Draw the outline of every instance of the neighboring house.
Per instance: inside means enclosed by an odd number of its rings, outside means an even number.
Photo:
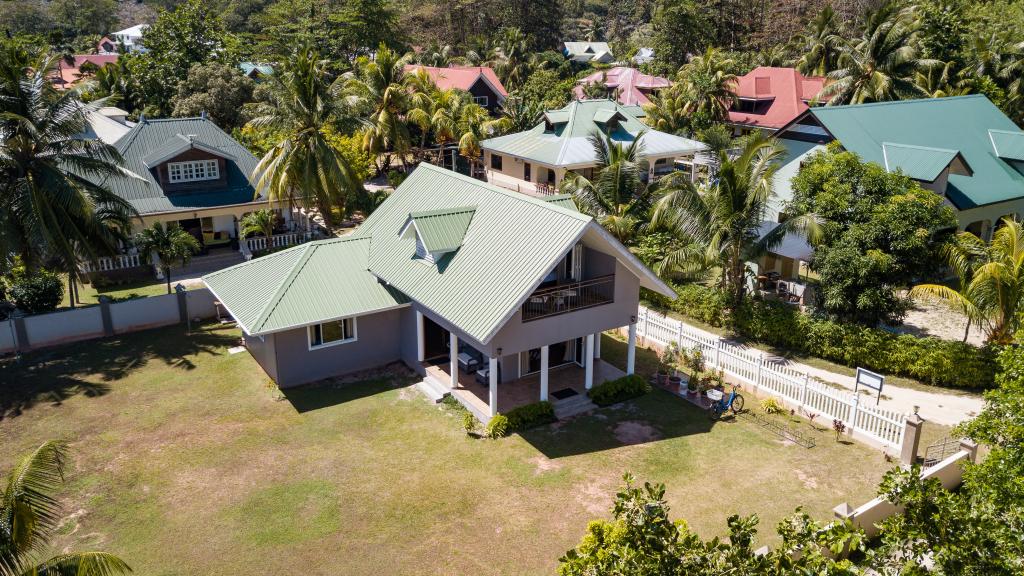
[[[584,63],[594,62],[601,63],[610,63],[614,61],[614,57],[607,42],[563,42],[563,55],[567,58],[574,61]]]
[[[246,348],[279,387],[287,387],[402,362],[426,378],[424,384],[439,396],[451,393],[483,421],[518,404],[582,394],[602,379],[621,373],[599,360],[599,335],[606,330],[629,326],[627,372],[633,372],[639,291],[643,287],[673,298],[673,291],[590,217],[580,213],[566,196],[545,200],[522,195],[426,163],[420,165],[352,235],[319,241],[268,255],[203,277],[204,282],[242,327]]]
[[[118,52],[118,44],[122,44],[127,51],[132,52],[144,52],[146,51],[141,42],[145,31],[149,28],[149,24],[140,24],[110,34],[106,37],[113,46],[112,52]],[[101,40],[99,45],[104,49],[109,47]]]
[[[263,63],[245,62],[241,62],[238,66],[244,75],[254,80],[258,79],[259,77],[271,75],[274,73],[273,67],[269,64]]]
[[[825,83],[825,79],[820,77],[806,77],[793,68],[767,67],[761,66],[738,79],[735,91],[736,97],[729,112],[729,123],[734,125],[736,135],[749,133],[752,129],[761,129],[773,132],[787,125],[807,110],[816,100]]]
[[[69,62],[63,59],[58,59],[57,66],[53,79],[54,86],[59,89],[66,89],[71,87],[79,81],[84,76],[89,76],[98,69],[117,62],[119,56],[115,53],[113,54],[78,55],[73,56],[73,61]],[[87,72],[82,71],[83,66],[87,67]]]
[[[655,54],[654,49],[647,47],[641,47],[633,57],[633,62],[638,65],[640,65],[654,61]]]
[[[635,68],[623,67],[615,67],[607,70],[595,72],[581,79],[574,90],[574,95],[579,99],[585,98],[584,86],[595,84],[602,84],[608,87],[608,92],[602,96],[609,98],[614,98],[621,104],[627,106],[640,106],[650,103],[649,97],[662,89],[671,86],[671,81],[666,78],[644,74]]]
[[[122,137],[129,132],[134,124],[130,124],[127,120],[128,112],[116,107],[108,106],[86,113],[87,128],[82,137],[89,139],[96,139],[111,145],[115,144]]]
[[[702,143],[652,129],[636,118],[629,109],[610,99],[574,100],[562,109],[546,111],[543,120],[530,130],[484,140],[481,144],[484,154],[484,164],[488,181],[494,184],[522,192],[541,195],[553,193],[569,171],[575,171],[589,178],[593,177],[597,161],[596,153],[588,138],[594,131],[609,134],[617,142],[626,145],[631,143],[643,132],[642,141],[643,149],[641,157],[649,162],[649,177],[654,178],[674,170],[676,161],[691,162],[694,153],[708,148]]]
[[[117,41],[107,36],[103,36],[97,43],[96,48],[96,52],[101,55],[105,55],[118,54],[119,50],[118,49]]]
[[[475,101],[492,113],[496,113],[509,94],[493,70],[488,67],[433,67],[418,65],[407,65],[405,69],[406,73],[412,73],[423,69],[440,90],[457,89],[470,93]]]

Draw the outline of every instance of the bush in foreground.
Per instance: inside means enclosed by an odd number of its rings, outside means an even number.
[[[549,402],[545,401],[535,403],[529,404],[515,408],[506,413],[505,416],[508,420],[509,432],[519,431],[549,423],[556,421],[553,405]]]
[[[599,406],[607,406],[644,395],[651,391],[651,385],[643,378],[634,374],[605,382],[591,389],[588,394],[592,401]]]

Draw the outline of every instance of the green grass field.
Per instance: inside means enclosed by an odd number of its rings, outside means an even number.
[[[846,500],[856,506],[872,496],[887,465],[880,453],[855,443],[836,443],[830,431],[801,430],[818,441],[811,450],[786,442],[743,418],[711,423],[704,412],[663,391],[583,417],[494,441],[467,437],[454,410],[426,403],[405,378],[394,377],[352,384],[327,383],[279,393],[247,353],[229,355],[225,349],[238,343],[238,330],[210,327],[187,336],[179,326],[33,353],[0,365],[0,471],[9,470],[15,459],[48,438],[68,439],[72,456],[61,497],[66,517],[54,546],[103,549],[124,557],[138,574],[525,574],[552,573],[559,556],[579,541],[589,520],[606,517],[623,473],[630,470],[640,481],[665,482],[673,514],[707,537],[725,532],[728,515],[759,513],[765,543],[779,520],[800,505],[819,519],[830,519],[832,507]],[[601,356],[615,364],[623,358],[623,344],[605,336]],[[640,371],[650,359],[641,353]]]

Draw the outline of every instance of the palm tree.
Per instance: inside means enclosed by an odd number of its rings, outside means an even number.
[[[123,160],[115,148],[100,141],[80,138],[87,125],[86,115],[106,103],[102,100],[84,105],[73,90],[58,94],[52,87],[50,76],[54,58],[35,59],[8,46],[0,58],[0,254],[19,253],[30,269],[49,257],[71,264],[115,253],[118,241],[130,230],[131,219],[136,213],[130,204],[100,184],[112,176],[133,175],[121,167]]]
[[[595,171],[596,175],[592,180],[573,172],[562,181],[559,191],[572,195],[582,211],[592,216],[615,237],[624,243],[628,243],[646,220],[658,187],[644,182],[642,176],[647,168],[647,162],[640,159],[643,149],[642,132],[627,146],[613,141],[610,136],[595,131],[587,137],[595,152],[597,159]]]
[[[473,102],[469,93],[453,89],[439,90],[434,93],[434,113],[431,119],[431,127],[434,134],[434,140],[438,147],[437,163],[441,164],[445,146],[451,142],[458,142],[460,152],[474,163],[480,152],[479,144],[484,126],[490,120],[486,109]]]
[[[930,67],[915,74],[915,83],[931,98],[937,98],[962,95],[970,93],[970,87],[962,80],[958,81],[954,62],[948,62],[938,66]]]
[[[778,167],[778,161],[786,152],[778,142],[759,131],[746,138],[740,154],[733,160],[722,152],[717,177],[709,187],[701,190],[685,179],[677,179],[671,189],[655,205],[651,226],[669,230],[684,241],[685,249],[668,255],[661,266],[664,270],[692,272],[703,266],[716,265],[722,268],[721,285],[729,293],[732,306],[738,305],[743,300],[746,284],[746,262],[756,259],[777,246],[789,232],[805,233],[813,240],[817,240],[818,228],[814,216],[809,214],[791,217],[783,223],[772,223],[766,218],[773,193],[773,178]]]
[[[1024,311],[1022,304],[1024,297],[1024,226],[1015,219],[1004,218],[989,244],[968,231],[958,234],[955,241],[945,247],[947,262],[959,277],[959,291],[943,285],[929,284],[914,286],[909,294],[914,297],[943,301],[966,315],[968,321],[964,336],[965,342],[971,325],[984,329],[987,341],[998,344],[1010,344],[1014,339],[1014,335],[1020,324],[1020,313]]]
[[[64,552],[49,559],[39,560],[39,556],[50,549],[50,539],[61,524],[60,502],[53,494],[62,480],[67,456],[65,443],[49,440],[27,455],[8,473],[6,484],[0,496],[0,574],[23,575],[52,574],[56,575],[101,576],[131,573],[130,568],[122,559],[107,553],[94,551],[82,552]]]
[[[245,215],[239,222],[242,235],[257,234],[261,234],[269,240],[272,236],[277,217],[274,211],[268,208],[264,208]]]
[[[687,99],[683,110],[690,119],[691,125],[704,127],[727,118],[729,109],[735,96],[737,77],[728,71],[733,65],[733,61],[722,54],[720,50],[710,47],[703,54],[694,57],[680,69],[679,76]]]
[[[530,71],[530,54],[528,37],[518,28],[505,28],[500,33],[495,47],[491,52],[489,64],[495,71],[504,86],[510,90],[516,89],[526,81]]]
[[[540,120],[544,112],[542,103],[538,101],[531,101],[519,96],[509,96],[501,106],[501,116],[497,119],[490,122],[487,126],[494,135],[500,135],[525,131],[535,126]]]
[[[659,131],[679,135],[687,133],[690,127],[690,120],[686,111],[688,100],[687,94],[681,85],[677,83],[650,96],[650,103],[643,105],[645,116],[642,120],[650,127]]]
[[[826,5],[809,24],[807,32],[798,36],[796,40],[797,49],[804,54],[796,62],[796,67],[801,73],[806,75],[823,76],[836,69],[841,51],[845,41],[841,33],[842,23],[830,5]]]
[[[330,82],[327,62],[322,60],[315,49],[305,47],[296,51],[270,79],[270,100],[256,108],[258,116],[248,123],[255,128],[267,128],[283,138],[265,154],[254,170],[257,181],[256,190],[267,190],[269,203],[283,202],[289,205],[317,206],[329,232],[332,220],[331,207],[336,207],[344,214],[347,201],[358,194],[361,183],[356,182],[347,160],[329,141],[327,129],[343,112],[338,94],[338,84]]]
[[[870,15],[861,38],[851,45],[844,48],[840,54],[838,68],[827,74],[831,81],[821,92],[820,98],[832,105],[861,103],[926,97],[928,93],[915,83],[915,74],[929,67],[939,65],[936,61],[920,58],[917,37],[918,25],[910,9],[900,9],[893,3],[889,3]]]
[[[201,246],[196,238],[189,233],[179,227],[177,223],[171,223],[166,226],[159,222],[155,222],[151,227],[143,229],[136,236],[134,242],[143,258],[150,260],[156,258],[159,262],[159,266],[166,279],[168,295],[172,292],[171,285],[171,267],[174,262],[181,262],[182,267],[187,265],[194,253],[200,250]]]

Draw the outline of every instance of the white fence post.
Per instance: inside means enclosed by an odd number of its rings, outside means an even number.
[[[721,369],[720,357],[722,345],[722,340],[720,337],[716,339],[714,363],[716,369]]]
[[[680,349],[684,348],[683,331],[683,322],[677,322],[677,345]]]
[[[763,370],[765,361],[765,357],[763,352],[759,355],[756,369],[755,386],[755,391],[760,389],[762,385],[763,375]]]
[[[859,394],[855,391],[853,394],[853,404],[851,412],[850,421],[850,431],[851,437],[857,424],[857,419],[859,404]]]
[[[804,373],[803,381],[802,386],[800,398],[800,406],[801,408],[805,407],[806,403],[809,381],[809,373]]]

